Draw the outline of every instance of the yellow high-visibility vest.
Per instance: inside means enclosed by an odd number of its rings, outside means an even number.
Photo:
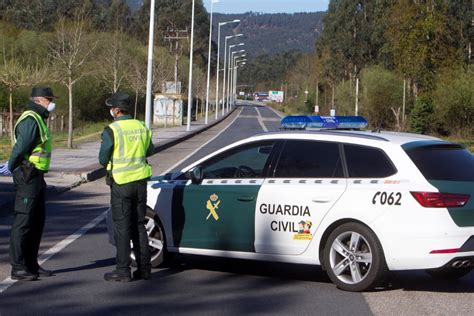
[[[14,139],[16,144],[16,129],[19,123],[28,117],[32,117],[36,122],[38,126],[41,142],[35,146],[30,155],[26,155],[25,159],[35,166],[35,168],[42,171],[47,172],[49,169],[51,159],[52,147],[52,140],[50,135],[49,130],[45,122],[41,116],[37,113],[31,110],[27,110],[21,115],[16,124],[14,130]]]
[[[132,119],[120,120],[109,125],[114,134],[114,146],[111,160],[106,169],[111,171],[114,181],[118,184],[124,184],[148,178],[152,175],[152,169],[146,160],[146,152],[151,142],[152,134],[150,130],[140,121]]]

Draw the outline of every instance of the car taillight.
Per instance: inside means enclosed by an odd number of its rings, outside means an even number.
[[[471,195],[461,194],[442,193],[430,192],[410,192],[413,196],[423,207],[444,208],[448,207],[452,208],[459,207],[463,207],[468,201]]]

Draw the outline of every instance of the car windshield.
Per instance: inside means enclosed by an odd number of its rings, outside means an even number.
[[[474,181],[474,155],[467,150],[456,144],[436,144],[411,148],[406,150],[408,155],[425,177],[426,179],[431,180],[466,181]]]

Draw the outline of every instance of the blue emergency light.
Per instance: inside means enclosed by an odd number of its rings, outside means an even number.
[[[306,129],[361,129],[367,127],[368,121],[364,117],[360,116],[309,116],[301,115],[291,116],[291,115],[286,117],[281,120],[281,127],[284,129],[299,129],[297,130]]]

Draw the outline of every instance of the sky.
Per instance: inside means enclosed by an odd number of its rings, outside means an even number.
[[[214,3],[214,12],[223,13],[243,13],[251,11],[255,12],[272,13],[285,13],[306,12],[327,11],[329,0],[220,0],[219,3]],[[210,12],[211,6],[211,0],[203,0],[204,4],[208,12]]]

